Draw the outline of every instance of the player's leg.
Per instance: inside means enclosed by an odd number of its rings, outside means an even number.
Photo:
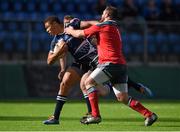
[[[85,85],[85,81],[91,73],[93,71],[89,71],[83,75],[80,82],[80,87],[83,94],[84,98],[86,102],[88,112],[85,114],[86,115],[81,118],[83,119],[87,117],[87,116],[91,114],[91,107],[87,92]]]
[[[91,115],[92,110],[91,107],[90,102],[88,97],[87,92],[85,85],[85,81],[89,76],[92,72],[93,71],[89,71],[83,75],[81,79],[80,86],[82,91],[87,105],[87,109],[88,111],[80,120],[80,122],[83,122],[85,118],[86,118],[90,115]],[[103,96],[104,96],[110,93],[110,87],[107,83],[106,85],[99,85],[97,86],[98,94],[98,95]]]
[[[131,87],[135,89],[136,90],[141,93],[149,96],[152,97],[153,95],[152,91],[147,87],[140,83],[137,83],[133,81],[133,80],[128,77],[128,83],[127,81],[128,85],[128,88],[132,88]]]
[[[125,84],[118,84],[114,85],[113,90],[117,98],[117,100],[122,102],[128,106],[132,109],[138,112],[146,118],[145,122],[145,126],[149,126],[153,124],[157,119],[157,115],[146,108],[138,101],[128,95],[127,84],[123,83]]]
[[[87,117],[82,123],[86,124],[90,124],[97,123],[101,122],[101,118],[98,104],[98,89],[97,84],[103,84],[103,83],[108,81],[109,79],[109,78],[103,71],[104,67],[99,66],[101,67],[96,68],[85,81],[85,85],[87,90],[88,95],[91,106],[92,111],[91,116]]]
[[[60,113],[67,99],[67,96],[69,91],[72,86],[79,82],[81,77],[77,71],[71,67],[69,67],[65,73],[63,77],[61,84],[60,82],[60,87],[56,100],[57,100],[55,109],[53,117],[48,120],[44,121],[44,124],[59,124],[59,119]]]

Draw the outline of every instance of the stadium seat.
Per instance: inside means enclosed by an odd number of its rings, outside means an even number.
[[[34,23],[33,30],[37,32],[41,32],[44,31],[44,27],[43,23],[37,22],[38,23]]]
[[[67,3],[66,7],[66,11],[67,13],[71,13],[75,11],[76,11],[76,9],[74,4],[69,2],[69,4],[67,1],[66,5]]]
[[[36,53],[36,52],[40,51],[41,48],[40,45],[39,41],[32,41],[31,44],[31,49],[32,53]]]
[[[156,39],[155,35],[152,34],[148,34],[147,39],[147,43],[148,53],[153,54],[157,53],[157,50]]]
[[[29,12],[33,12],[37,9],[36,8],[35,5],[36,7],[35,3],[34,3],[30,1],[29,1],[27,5],[27,11]]]
[[[21,41],[17,41],[16,48],[18,52],[26,52],[27,50],[27,43],[26,39],[21,39]]]
[[[1,0],[0,5],[0,10],[5,13],[6,12],[8,11],[9,7],[9,2],[5,0],[1,1],[3,0]]]
[[[19,12],[22,11],[22,6],[23,8],[22,2],[18,1],[15,1],[13,4],[14,10],[15,12]]]
[[[157,34],[156,35],[156,40],[157,44],[156,42],[159,52],[159,53],[164,54],[168,53],[170,50],[168,44],[169,46],[169,42],[168,35],[164,33],[159,33]]]
[[[2,14],[2,18],[5,19],[9,19],[7,20],[12,19],[13,19],[15,15],[14,14],[13,12],[8,11],[3,13]]]
[[[128,37],[125,35],[128,35],[123,33],[122,36],[123,50],[123,52],[127,55],[132,53],[131,46],[130,46]]]
[[[129,43],[130,45],[133,50],[133,52],[139,54],[139,53],[143,53],[144,49],[143,51],[143,38],[144,40],[143,36],[137,33],[131,33],[128,35]]]
[[[4,52],[13,52],[14,50],[14,42],[13,41],[9,39],[5,39],[3,42],[3,46]]]
[[[47,2],[46,4],[43,0],[43,2],[40,2],[39,5],[39,11],[42,12],[48,12],[48,7]]]
[[[62,10],[62,9],[61,5],[57,3],[53,3],[52,8],[53,6],[52,11],[55,13],[63,11]]]
[[[18,28],[17,24],[14,22],[9,22],[8,25],[8,30],[11,31],[16,31]]]
[[[180,54],[180,34],[171,33],[170,35],[169,33],[169,38],[171,49],[172,47],[172,52],[178,54]]]

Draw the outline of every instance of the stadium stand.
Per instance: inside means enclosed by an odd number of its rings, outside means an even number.
[[[27,43],[31,38],[31,47],[32,53],[47,53],[49,49],[49,45],[51,38],[44,32],[43,21],[47,16],[52,15],[57,15],[61,18],[67,14],[71,14],[81,19],[94,19],[99,18],[99,13],[95,7],[99,1],[104,1],[102,0],[88,0],[84,1],[80,0],[15,0],[0,0],[0,36],[1,52],[23,53],[27,52]],[[109,0],[105,1],[107,5],[111,5],[115,6],[119,8],[121,14],[123,11],[124,1],[126,1],[136,7],[138,14],[135,16],[131,16],[126,15],[124,19],[128,21],[122,21],[122,38],[124,43],[124,51],[127,56],[138,56],[144,54],[144,39],[147,38],[148,56],[159,54],[161,55],[168,54],[179,55],[180,51],[180,25],[174,26],[174,28],[168,25],[179,22],[179,12],[180,0],[173,0],[167,7],[173,6],[175,11],[175,16],[173,20],[163,27],[163,25],[159,26],[156,22],[160,20],[160,16],[156,16],[158,20],[154,20],[153,19],[156,30],[150,30],[151,26],[148,25],[148,20],[152,20],[148,15],[152,12],[157,12],[157,14],[161,14],[162,5],[167,1],[165,0],[154,0],[154,11],[147,6],[149,2],[143,0]],[[143,31],[139,33],[139,26],[132,26],[127,22],[133,20],[136,22],[140,18],[146,20],[146,23],[138,23],[143,27]],[[129,28],[123,28],[124,27],[136,28],[131,31]],[[147,34],[145,35],[146,28],[148,28]],[[163,30],[168,28],[168,30]]]

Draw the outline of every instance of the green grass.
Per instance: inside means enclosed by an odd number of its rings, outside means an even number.
[[[86,112],[85,108],[85,104],[80,102],[73,102],[69,100],[64,106],[61,116],[61,124],[52,126],[43,125],[42,122],[43,120],[47,119],[47,117],[53,113],[55,104],[52,102],[43,101],[39,102],[33,101],[16,101],[12,102],[8,101],[0,101],[0,131],[59,131],[122,131],[165,131],[180,131],[180,101],[159,101],[155,100],[151,101],[143,101],[144,105],[149,108],[156,113],[159,117],[158,121],[150,127],[144,127],[144,120],[142,116],[136,112],[135,112],[126,106],[122,104],[118,103],[114,101],[100,103],[101,114],[103,121],[99,125],[95,124],[91,125],[83,125],[79,123],[80,117]]]

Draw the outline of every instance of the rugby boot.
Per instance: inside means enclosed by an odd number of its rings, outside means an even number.
[[[145,121],[145,126],[151,126],[158,118],[158,117],[154,112],[151,116],[146,118]]]
[[[93,117],[91,114],[90,116],[82,120],[81,121],[82,124],[88,124],[86,125],[91,124],[97,124],[101,122],[101,117],[100,116],[98,117]]]
[[[48,120],[43,121],[43,124],[50,125],[58,125],[59,124],[59,120],[57,120],[53,117],[55,116],[52,116],[48,118]]]

